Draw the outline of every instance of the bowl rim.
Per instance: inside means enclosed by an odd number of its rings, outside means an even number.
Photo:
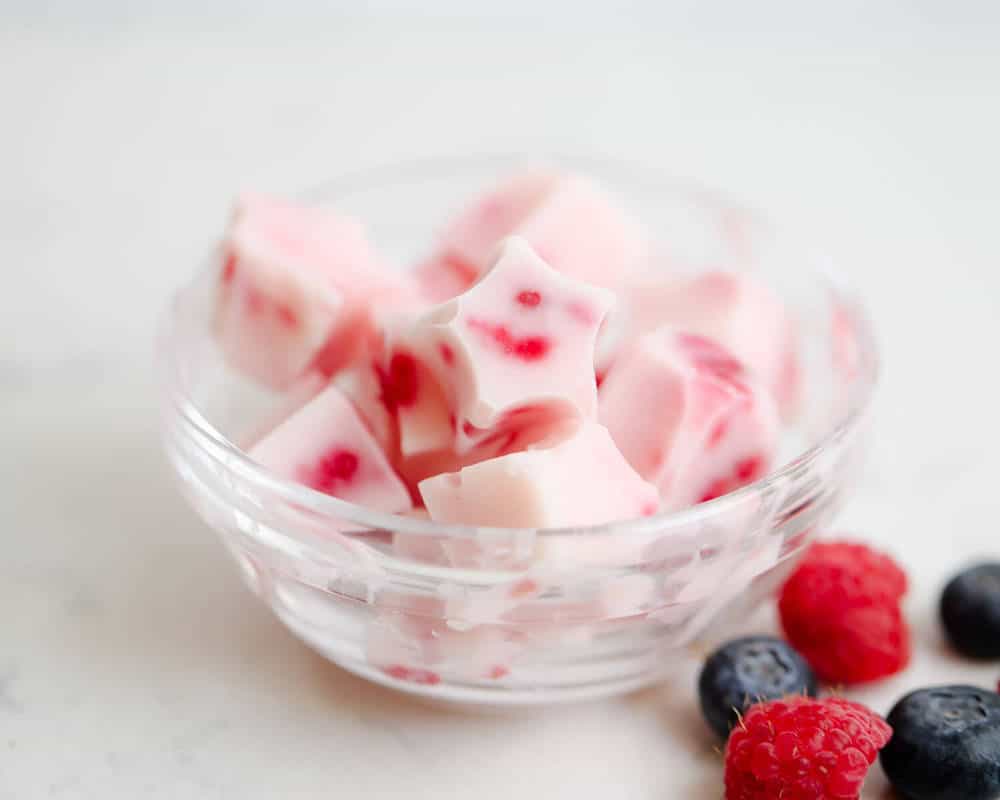
[[[521,535],[536,536],[639,535],[684,526],[718,516],[756,495],[767,496],[804,474],[834,443],[857,432],[871,406],[880,373],[880,359],[871,318],[859,296],[832,266],[809,267],[817,279],[825,280],[855,324],[858,365],[846,409],[815,442],[760,479],[714,499],[679,510],[594,525],[553,528],[517,528],[436,522],[373,509],[325,494],[274,474],[218,430],[201,412],[183,387],[177,319],[186,294],[211,265],[205,262],[186,284],[177,290],[161,322],[157,345],[159,362],[166,368],[161,377],[165,399],[179,421],[203,451],[207,450],[224,469],[313,513],[357,524],[359,528],[390,531],[421,536],[460,538]],[[687,178],[681,178],[658,167],[593,155],[506,152],[477,155],[416,158],[347,171],[298,193],[300,198],[313,202],[323,195],[371,189],[392,181],[441,178],[440,171],[532,164],[563,164],[570,168],[607,170],[685,194],[696,203],[710,207],[714,213],[738,212],[771,232],[775,225],[751,207],[738,203],[729,195]]]

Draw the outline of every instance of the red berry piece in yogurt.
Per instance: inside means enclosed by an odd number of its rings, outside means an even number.
[[[405,486],[393,470],[375,438],[356,409],[336,385],[331,385],[259,441],[250,451],[250,456],[280,476],[293,479],[321,492],[375,509],[391,512],[406,511],[412,507],[410,496]]]

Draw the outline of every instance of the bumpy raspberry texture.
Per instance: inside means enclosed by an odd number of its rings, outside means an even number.
[[[864,545],[846,542],[813,544],[802,562],[783,587],[779,602],[779,610],[786,637],[807,660],[822,680],[837,684],[856,684],[876,680],[897,673],[909,663],[911,649],[910,632],[901,610],[900,601],[907,588],[907,577],[891,558]]]
[[[806,557],[806,563],[814,562],[840,566],[859,576],[863,583],[870,586],[877,582],[881,584],[888,594],[898,599],[904,596],[908,587],[907,575],[891,557],[860,542],[844,541],[826,541],[813,544]]]
[[[855,800],[859,797],[864,780],[880,749],[887,744],[892,734],[891,727],[864,706],[838,698],[817,700],[802,696],[755,705],[732,731],[725,753],[725,800]]]

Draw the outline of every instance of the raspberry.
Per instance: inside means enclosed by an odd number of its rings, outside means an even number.
[[[847,541],[832,541],[830,542],[818,542],[812,545],[806,557],[808,559],[841,566],[858,575],[865,584],[870,585],[877,581],[883,585],[886,592],[897,599],[903,598],[908,588],[907,576],[891,557],[862,543]]]
[[[790,697],[753,706],[731,733],[725,752],[725,799],[731,800],[857,800],[868,770],[891,737],[893,731],[883,720],[863,706],[838,698],[819,700],[803,697]]]
[[[783,588],[779,601],[779,611],[786,637],[811,665],[821,679],[833,683],[853,684],[871,681],[894,674],[906,666],[910,658],[910,632],[899,605],[908,585],[905,574],[889,557],[860,544],[836,542],[814,544]]]

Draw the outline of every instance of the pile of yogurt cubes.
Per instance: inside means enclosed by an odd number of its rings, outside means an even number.
[[[800,382],[794,325],[776,294],[749,275],[720,271],[684,276],[656,266],[646,231],[594,182],[584,176],[539,170],[513,176],[472,200],[438,231],[426,259],[407,270],[389,262],[367,235],[362,222],[334,211],[254,194],[239,199],[220,251],[212,330],[230,367],[265,386],[298,399],[289,412],[249,444],[249,455],[279,476],[367,508],[448,523],[514,528],[567,528],[638,518],[706,502],[763,477],[774,465],[782,421],[793,412]]]

